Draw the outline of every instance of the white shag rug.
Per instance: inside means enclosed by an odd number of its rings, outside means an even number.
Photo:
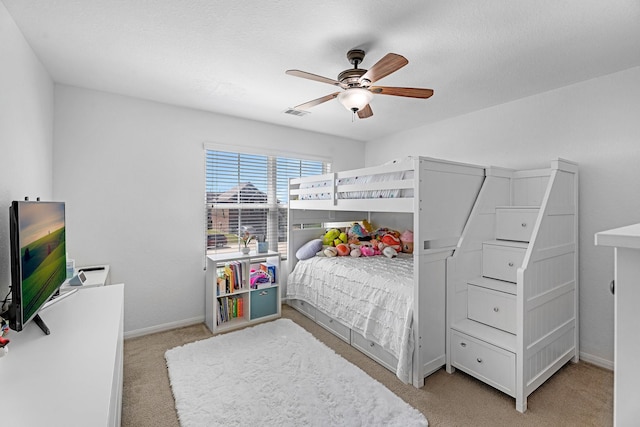
[[[344,359],[288,318],[278,320],[174,348],[165,352],[171,385],[180,422],[183,427],[208,426],[427,426],[428,422],[424,416],[360,369]]]

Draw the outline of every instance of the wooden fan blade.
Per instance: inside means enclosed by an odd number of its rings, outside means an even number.
[[[408,64],[408,60],[402,56],[394,53],[388,53],[368,70],[359,80],[361,83],[367,80],[371,83],[373,83],[396,71],[404,66]]]
[[[361,119],[367,118],[372,116],[373,114],[372,110],[369,104],[368,103],[365,107],[357,112],[358,117]]]
[[[286,70],[286,74],[293,76],[307,79],[324,83],[326,83],[344,88],[348,87],[340,82],[336,80],[321,76],[299,70]]]
[[[337,92],[330,94],[320,98],[304,103],[294,107],[294,109],[299,110],[304,110],[315,106],[333,99],[337,97],[340,92]]]
[[[434,93],[433,89],[415,88],[394,87],[378,86],[373,86],[368,89],[373,93],[378,94],[399,96],[425,99],[431,97]]]

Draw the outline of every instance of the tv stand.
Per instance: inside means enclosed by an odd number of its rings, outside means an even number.
[[[38,325],[40,328],[45,334],[46,335],[50,335],[50,330],[47,326],[42,319],[38,313],[33,319],[34,323]]]
[[[9,332],[9,351],[0,361],[0,385],[2,392],[2,405],[1,425],[27,427],[38,426],[120,426],[122,399],[123,367],[123,319],[124,285],[117,284],[85,289],[43,309],[40,314],[45,317],[51,330],[49,335],[43,335],[36,322],[29,322],[21,332]]]

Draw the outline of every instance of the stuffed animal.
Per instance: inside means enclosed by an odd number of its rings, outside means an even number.
[[[375,253],[375,249],[371,246],[364,246],[364,245],[360,247],[360,249],[361,255],[365,257],[373,256],[377,253]]]
[[[336,246],[341,243],[347,243],[347,234],[335,228],[332,228],[326,232],[323,238],[323,244],[327,246]]]
[[[323,252],[326,257],[333,257],[337,256],[338,253],[336,248],[332,246],[329,246],[325,248]]]
[[[329,229],[325,234],[323,238],[323,244],[329,246],[335,245],[334,244],[334,240],[338,238],[339,238],[340,232],[338,229],[332,228],[334,229]]]
[[[389,258],[393,258],[397,256],[397,251],[393,248],[394,247],[388,246],[384,248],[382,252],[383,254],[384,255]]]
[[[386,234],[382,237],[381,241],[385,246],[386,247],[392,247],[396,252],[401,251],[402,247],[402,243],[401,243],[400,239],[393,234],[389,233],[390,234]]]
[[[344,256],[349,255],[351,251],[350,247],[343,243],[340,243],[336,245],[337,254],[340,256]]]
[[[400,239],[402,246],[402,252],[411,254],[412,252],[413,254],[413,232],[410,230],[406,230],[400,235]]]

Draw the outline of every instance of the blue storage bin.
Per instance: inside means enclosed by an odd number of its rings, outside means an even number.
[[[277,303],[277,295],[278,289],[275,285],[274,287],[264,288],[251,291],[250,302],[250,319],[252,320],[267,316],[276,314],[278,310]]]

